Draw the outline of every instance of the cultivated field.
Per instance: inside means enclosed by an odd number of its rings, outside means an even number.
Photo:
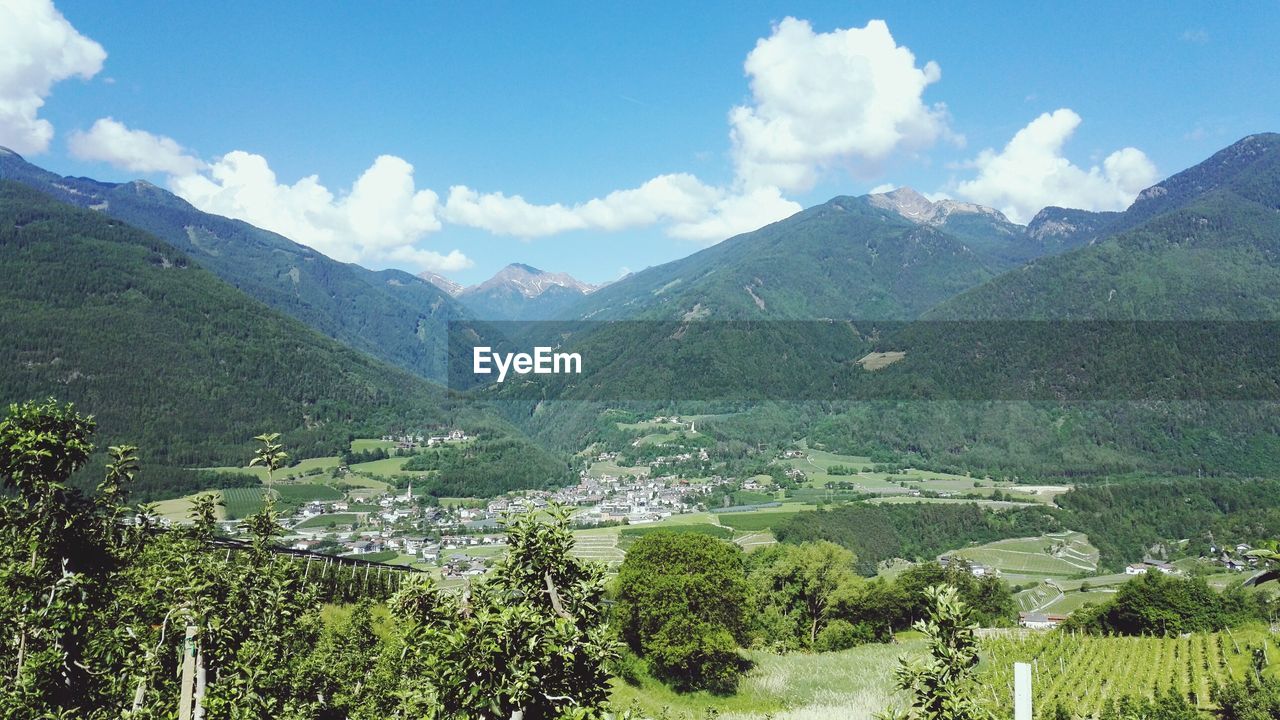
[[[616,526],[578,530],[573,531],[575,546],[571,553],[577,557],[606,563],[612,569],[624,559],[626,549],[643,535],[660,530],[672,530],[678,532],[702,532],[712,536],[731,540],[749,551],[777,543],[776,539],[764,528],[743,529],[718,522],[716,516],[709,513],[689,513],[670,517],[658,523],[629,526]],[[722,517],[749,516],[757,513],[733,513]]]
[[[341,462],[340,458],[336,456],[315,457],[302,460],[295,466],[280,469],[276,471],[275,476],[276,481],[302,478],[311,472],[319,470],[321,474],[331,474],[337,469]],[[259,466],[253,467],[215,467],[207,469],[219,472],[246,474],[251,474],[266,482],[268,474],[266,468]]]
[[[914,469],[892,474],[874,471],[876,463],[866,456],[843,455],[805,447],[805,457],[779,460],[784,466],[797,469],[806,474],[806,487],[821,489],[829,482],[854,484],[859,491],[892,495],[905,495],[917,489],[945,493],[990,495],[998,490],[1003,493],[1012,494],[1014,501],[1051,504],[1056,496],[1068,490],[1069,486],[1026,486],[995,482],[988,479]],[[852,475],[833,474],[829,471],[834,465],[854,470]]]
[[[1109,599],[1119,586],[1133,578],[1122,573],[1077,579],[1054,578],[1014,595],[1021,611],[1036,612],[1059,615],[1067,615],[1087,604],[1101,604]]]
[[[777,507],[765,508],[744,512],[722,513],[717,516],[719,523],[743,532],[760,531],[771,529],[802,512],[806,510],[813,510],[811,506],[794,503],[786,503]]]
[[[381,449],[389,451],[395,448],[396,443],[392,441],[384,441],[380,439],[366,438],[357,438],[352,441],[350,449],[354,452],[359,452],[377,449]]]
[[[1060,578],[1064,580],[1082,574],[1091,575],[1097,572],[1098,552],[1083,534],[1067,532],[1024,538],[1004,540],[959,550],[948,554],[998,569],[1003,577],[1011,583]]]
[[[1211,687],[1230,679],[1242,679],[1249,665],[1252,647],[1265,646],[1270,657],[1276,657],[1277,643],[1264,626],[1257,626],[1231,632],[1192,635],[1176,638],[1074,636],[1059,632],[1033,633],[1023,637],[995,638],[983,640],[982,687],[986,690],[982,699],[1002,717],[1012,716],[1012,663],[1028,662],[1033,664],[1033,693],[1036,717],[1047,717],[1056,704],[1061,703],[1076,717],[1097,717],[1105,704],[1127,695],[1150,697],[1157,690],[1171,688],[1202,709],[1212,708]],[[1275,664],[1267,672],[1276,673]]]
[[[191,495],[155,502],[155,509],[158,516],[172,522],[187,522],[191,520],[191,512],[194,498],[199,494],[212,493],[220,495],[220,491],[205,491]],[[216,517],[221,520],[226,518],[225,510],[220,504],[215,510]]]
[[[422,476],[431,471],[406,471],[401,468],[410,457],[391,457],[385,459],[351,465],[349,469],[354,473],[376,476],[388,477],[396,475]]]

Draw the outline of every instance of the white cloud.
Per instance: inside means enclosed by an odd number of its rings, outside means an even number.
[[[1086,170],[1070,162],[1062,153],[1062,148],[1081,122],[1081,117],[1071,110],[1064,108],[1040,116],[1015,134],[1003,150],[985,149],[971,164],[978,172],[976,178],[961,182],[955,187],[955,193],[963,198],[999,209],[1015,222],[1024,223],[1047,204],[1092,210],[1117,210],[1126,208],[1138,193],[1158,180],[1157,170],[1148,157],[1137,148],[1127,147],[1107,155],[1101,167],[1093,166]]]
[[[457,270],[472,263],[458,250],[443,254],[416,247],[423,236],[441,229],[442,222],[481,229],[494,234],[531,238],[578,230],[609,232],[660,225],[669,236],[707,242],[749,231],[794,214],[802,207],[784,195],[811,188],[825,172],[841,166],[867,176],[893,154],[918,150],[942,139],[963,140],[950,130],[944,105],[924,105],[923,91],[942,77],[939,66],[931,61],[918,67],[911,51],[895,42],[884,21],[870,21],[865,27],[815,33],[808,22],[787,17],[749,53],[743,65],[751,86],[751,100],[728,113],[735,178],[724,185],[711,185],[688,173],[661,174],[634,188],[620,190],[577,204],[536,204],[515,193],[483,192],[460,184],[450,188],[445,202],[431,190],[415,188],[412,165],[394,156],[381,156],[345,193],[329,191],[313,174],[290,184],[280,182],[263,156],[235,150],[208,166],[172,139],[129,128],[112,118],[100,118],[89,131],[72,135],[69,148],[78,158],[108,162],[133,171],[168,173],[172,190],[203,210],[238,218],[280,233],[345,262],[408,264],[435,271]]]
[[[425,235],[442,227],[436,215],[440,200],[434,191],[415,189],[412,165],[396,156],[382,155],[357,179],[349,192],[338,198],[313,175],[301,179],[291,185],[280,183],[264,157],[243,151],[233,151],[208,167],[207,172],[170,177],[172,191],[204,211],[241,219],[304,244],[338,260],[375,264],[396,263],[439,272],[455,271],[472,265],[471,260],[458,250],[444,254],[415,247]]]
[[[739,233],[755,229],[798,212],[802,206],[784,198],[776,187],[755,188],[742,194],[704,184],[691,174],[657,176],[637,188],[612,192],[606,196],[572,206],[559,204],[539,205],[528,202],[523,197],[492,193],[482,194],[465,186],[452,187],[441,215],[447,222],[483,229],[493,233],[527,238],[540,237],[575,230],[615,231],[666,223],[668,235],[679,238],[714,242]]]
[[[669,228],[669,233],[675,237],[708,242],[715,242],[745,232],[751,231],[790,216],[803,209],[799,203],[783,198],[777,187],[755,188],[742,194],[726,195],[714,205],[707,217],[694,221],[679,223]]]
[[[483,229],[493,233],[528,238],[545,236],[573,230],[591,230],[614,231],[651,225],[661,222],[688,222],[704,217],[721,197],[722,191],[702,183],[694,176],[682,173],[658,176],[633,189],[615,191],[602,198],[598,198],[573,206],[566,206],[558,203],[541,205],[530,203],[519,195],[509,196],[502,193],[480,193],[465,186],[452,186],[441,216],[449,222]]]
[[[897,189],[897,185],[890,183],[885,183],[873,187],[869,192],[869,194],[882,194],[891,192]]]
[[[68,144],[71,154],[79,159],[105,162],[135,172],[151,173],[160,172],[175,175],[187,175],[204,168],[204,163],[189,153],[171,138],[152,134],[146,131],[130,129],[122,123],[109,117],[97,120],[87,132],[76,131],[69,136]]]
[[[927,86],[940,80],[941,70],[933,61],[918,67],[910,49],[897,45],[883,21],[871,21],[864,27],[816,34],[808,22],[787,17],[749,53],[743,65],[753,93],[748,104],[731,109],[729,119],[735,178],[728,186],[711,186],[688,174],[661,175],[634,189],[618,191],[577,205],[531,203],[522,196],[495,192],[483,193],[463,185],[452,187],[440,216],[448,222],[479,228],[498,234],[530,238],[577,230],[611,231],[662,224],[670,236],[701,241],[717,241],[788,217],[802,208],[784,193],[810,189],[828,169],[843,166],[867,176],[894,153],[915,151],[943,139],[963,140],[949,129],[944,105],[926,106],[921,98]]]
[[[51,0],[5,0],[0,6],[0,144],[21,153],[39,153],[46,150],[55,132],[52,124],[37,116],[55,83],[74,76],[89,79],[101,70],[107,52],[97,43],[81,35],[54,7]]]
[[[760,40],[745,61],[745,70],[750,79],[752,98],[749,105],[733,107],[729,115],[738,182],[749,188],[774,186],[786,191],[807,190],[816,183],[824,169],[843,165],[862,174],[870,174],[894,152],[923,148],[944,137],[960,140],[949,129],[944,105],[926,106],[921,98],[926,87],[942,78],[939,66],[931,61],[919,68],[910,49],[896,44],[885,22],[873,19],[863,28],[840,29],[827,33],[815,33],[808,22],[789,17],[776,26],[771,37]]]

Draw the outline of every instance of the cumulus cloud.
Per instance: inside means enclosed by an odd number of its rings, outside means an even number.
[[[172,190],[201,210],[244,220],[307,245],[338,260],[353,262],[406,264],[438,272],[454,271],[471,266],[471,260],[458,250],[444,254],[416,247],[424,235],[442,228],[437,215],[440,200],[434,191],[415,189],[412,164],[392,155],[379,156],[344,196],[336,196],[313,175],[301,179],[291,185],[279,182],[264,156],[235,150],[209,166],[206,172],[170,177]]]
[[[867,175],[893,153],[923,148],[944,137],[960,140],[949,129],[944,105],[926,105],[921,97],[927,86],[941,79],[941,68],[931,61],[919,68],[911,50],[896,43],[884,21],[872,20],[863,28],[840,29],[827,33],[815,33],[808,22],[789,17],[777,25],[770,37],[760,40],[745,61],[752,94],[750,104],[735,107],[730,111],[731,137],[738,181],[748,188],[773,186],[785,191],[807,190],[816,183],[824,169],[841,165]]]
[[[131,129],[120,122],[109,117],[97,120],[87,132],[76,131],[67,139],[71,154],[79,159],[105,162],[131,171],[149,173],[160,172],[175,175],[188,175],[203,168],[205,163],[189,153],[173,139],[144,131]]]
[[[1157,168],[1142,151],[1130,146],[1109,154],[1100,165],[1085,169],[1073,164],[1062,153],[1062,148],[1081,122],[1080,116],[1071,110],[1064,108],[1040,116],[1018,132],[1002,150],[985,149],[971,163],[978,175],[955,186],[955,193],[968,200],[997,208],[1015,222],[1025,223],[1039,210],[1050,204],[1091,210],[1120,210],[1128,206],[1139,192],[1158,180]]]
[[[101,45],[79,33],[54,7],[51,0],[8,0],[0,5],[0,144],[21,153],[39,153],[46,150],[54,134],[53,125],[37,115],[56,82],[75,76],[88,80],[101,70],[106,54]]]
[[[884,21],[871,21],[864,27],[816,34],[808,22],[789,17],[777,25],[770,36],[759,41],[743,63],[752,92],[750,103],[732,108],[729,118],[735,177],[728,187],[710,186],[687,174],[661,175],[635,189],[619,191],[578,205],[534,204],[517,195],[482,193],[463,185],[451,188],[442,216],[446,221],[519,237],[539,237],[572,230],[617,230],[663,223],[670,236],[713,242],[781,219],[800,211],[801,205],[784,197],[785,192],[809,190],[828,169],[842,166],[867,175],[894,153],[918,150],[941,139],[962,140],[949,129],[945,106],[924,104],[923,90],[940,79],[942,70],[932,61],[919,67],[911,50],[896,43]]]
[[[764,187],[754,189],[741,194],[727,194],[716,203],[706,217],[699,220],[679,223],[672,226],[669,231],[672,236],[686,239],[715,242],[745,232],[751,231],[790,216],[803,209],[801,205],[783,197],[777,187]]]
[[[530,203],[520,196],[507,196],[501,193],[481,194],[465,186],[452,187],[441,215],[447,222],[483,229],[493,233],[528,238],[545,236],[573,230],[615,231],[664,223],[672,237],[702,241],[717,241],[735,234],[755,229],[798,212],[802,206],[782,197],[777,187],[759,188],[740,193],[704,184],[691,174],[660,175],[633,189],[616,191],[606,196],[572,206]]]
[[[613,231],[646,226],[665,221],[688,222],[705,216],[720,198],[722,191],[704,184],[690,174],[660,175],[633,189],[614,191],[606,196],[575,205],[529,203],[520,195],[508,196],[502,193],[480,193],[465,186],[451,187],[442,215],[449,222],[483,229],[496,234],[530,238],[551,235],[573,230],[591,230]]]
[[[111,118],[100,119],[86,132],[74,134],[69,145],[76,157],[107,162],[133,171],[168,173],[173,190],[202,210],[239,218],[289,237],[343,261],[407,264],[435,271],[457,270],[472,263],[459,251],[442,254],[416,247],[419,240],[447,223],[515,237],[536,238],[577,230],[608,232],[660,225],[669,236],[710,243],[778,221],[803,209],[786,194],[810,189],[829,170],[844,167],[866,177],[893,154],[919,150],[941,139],[963,140],[949,129],[945,106],[923,102],[924,89],[940,80],[941,70],[934,61],[918,65],[912,51],[896,43],[884,21],[871,21],[864,27],[816,33],[808,22],[787,17],[747,55],[743,68],[750,84],[750,101],[731,110],[728,117],[734,171],[733,180],[713,186],[688,173],[661,174],[639,185],[575,204],[531,202],[520,195],[453,185],[444,201],[431,190],[415,188],[412,165],[395,156],[382,156],[344,193],[331,192],[313,175],[289,184],[280,182],[264,157],[243,151],[230,152],[209,166],[170,138],[130,128]]]

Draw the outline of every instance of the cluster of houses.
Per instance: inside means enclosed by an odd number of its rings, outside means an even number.
[[[496,498],[479,507],[451,507],[425,506],[414,499],[412,486],[358,505],[346,500],[308,502],[290,520],[293,549],[308,551],[324,545],[331,552],[354,555],[371,555],[391,551],[419,558],[421,562],[440,566],[445,577],[464,577],[483,573],[495,548],[505,545],[505,536],[497,530],[498,522],[505,514],[535,511],[557,504],[578,508],[573,521],[586,526],[606,522],[648,523],[693,510],[696,505],[689,497],[700,497],[730,480],[719,477],[694,483],[671,476],[655,477],[597,477],[584,472],[576,485],[551,491],[523,491]],[[353,517],[353,522],[345,517],[342,526],[306,521],[339,513]],[[475,558],[466,551],[486,548]]]
[[[1125,571],[1125,575],[1144,575],[1151,571],[1156,571],[1168,575],[1174,575],[1179,574],[1178,569],[1169,563],[1148,559],[1138,563],[1132,563],[1126,566]]]
[[[540,509],[551,503],[580,508],[574,520],[581,524],[596,524],[608,522],[624,522],[635,524],[653,522],[678,514],[690,512],[697,503],[688,500],[710,493],[713,488],[732,481],[718,476],[696,483],[673,476],[650,477],[644,476],[622,478],[610,475],[594,476],[583,470],[576,485],[552,491],[528,491],[491,500],[483,511],[474,511],[479,516],[495,519],[505,513]]]
[[[1250,557],[1246,554],[1254,548],[1250,545],[1242,543],[1236,545],[1233,553],[1232,548],[1211,546],[1210,552],[1215,555],[1214,562],[1233,572],[1242,572],[1256,568],[1259,560],[1255,557]]]
[[[943,555],[938,558],[938,563],[944,567],[949,567],[952,563],[959,562],[969,573],[975,577],[999,576],[999,569],[979,563],[972,562],[965,558],[948,555]]]
[[[380,438],[384,442],[390,442],[395,444],[395,449],[410,451],[437,446],[449,442],[460,442],[470,439],[464,430],[453,429],[442,435],[423,435],[417,434],[395,435],[384,435]]]
[[[691,461],[695,457],[704,462],[709,460],[709,453],[705,448],[699,450],[697,453],[685,452],[669,456],[659,456],[655,458],[648,463],[649,467],[654,468]]]

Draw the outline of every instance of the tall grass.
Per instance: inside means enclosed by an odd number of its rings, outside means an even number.
[[[894,702],[893,673],[900,655],[924,652],[921,640],[911,640],[895,645],[873,644],[833,653],[776,655],[764,652],[747,653],[756,666],[744,677],[735,695],[723,697],[702,693],[678,694],[648,678],[639,688],[616,682],[613,697],[614,707],[621,711],[631,707],[642,717],[676,720],[700,720],[708,716],[708,709],[714,709],[721,720],[823,720],[837,718],[855,720],[869,719]]]

